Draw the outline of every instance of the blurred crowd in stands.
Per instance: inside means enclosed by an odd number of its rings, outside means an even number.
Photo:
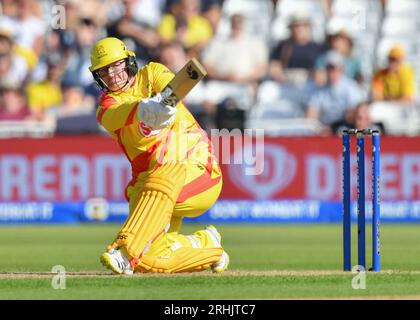
[[[0,0],[0,137],[24,130],[57,134],[74,133],[103,133],[96,121],[95,112],[97,99],[100,93],[89,71],[91,46],[98,40],[106,36],[114,36],[123,40],[136,54],[140,67],[151,61],[160,61],[176,73],[192,57],[198,58],[208,70],[208,76],[184,100],[203,128],[209,131],[214,128],[261,128],[273,135],[337,134],[345,127],[367,128],[377,127],[385,134],[420,134],[417,91],[420,85],[415,73],[419,69],[420,45],[415,30],[420,30],[420,1],[409,0],[57,0]]]

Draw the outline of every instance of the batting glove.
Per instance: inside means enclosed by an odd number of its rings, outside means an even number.
[[[161,129],[171,125],[174,121],[177,110],[177,107],[165,104],[160,93],[153,97],[147,98],[141,100],[137,109],[138,119],[148,126],[153,129]]]

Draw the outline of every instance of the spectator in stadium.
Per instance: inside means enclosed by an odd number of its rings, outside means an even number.
[[[16,43],[16,50],[18,54],[22,56],[25,60],[29,69],[32,70],[36,65],[43,49],[44,36],[47,29],[47,25],[42,19],[42,8],[39,2],[34,0],[15,0],[17,10],[15,16],[9,17],[15,25],[16,35],[15,41]]]
[[[2,15],[12,17],[16,15],[17,9],[17,4],[15,0],[0,0],[0,4],[1,12]]]
[[[91,114],[95,111],[94,106],[95,101],[90,97],[86,96],[83,90],[83,88],[76,83],[71,83],[63,82],[61,86],[62,96],[63,97],[62,101],[51,108],[47,112],[49,116],[53,116],[54,118],[67,117],[75,115],[87,114]]]
[[[35,119],[42,121],[48,109],[58,105],[62,102],[61,81],[65,66],[65,65],[61,57],[57,53],[47,56],[47,71],[46,78],[39,82],[35,82],[28,84],[26,91],[28,99],[28,103]]]
[[[14,49],[15,49],[13,37],[13,31],[7,27],[0,23],[0,78],[7,78],[12,79],[22,85],[26,79],[28,75],[28,69],[27,64],[23,58],[15,53]]]
[[[240,14],[234,14],[231,18],[231,35],[227,38],[215,37],[204,50],[202,61],[208,73],[208,79],[207,90],[208,94],[206,98],[207,109],[216,111],[216,105],[220,103],[227,98],[234,98],[244,109],[248,109],[256,94],[259,82],[265,75],[267,70],[268,56],[268,50],[264,42],[257,38],[253,37],[246,33],[246,21],[244,16]]]
[[[25,95],[20,86],[19,82],[10,78],[0,78],[0,121],[20,121],[27,120],[31,117],[31,113],[26,103]]]
[[[80,24],[80,18],[81,16],[80,7],[82,7],[82,0],[60,0],[59,3],[64,6],[65,14],[65,29],[56,29],[55,31],[59,34],[60,46],[63,54],[67,55],[73,48],[77,46],[76,41],[76,31]]]
[[[327,18],[331,17],[332,15],[332,9],[333,1],[335,0],[321,0],[321,5],[322,3],[324,13]]]
[[[319,1],[322,7],[323,12],[326,18],[327,16],[327,18],[331,17],[332,13],[332,5],[334,0],[317,0],[315,1]],[[276,8],[283,3],[281,2],[288,2],[281,0],[271,0],[275,12],[276,11],[280,9]],[[382,0],[385,1],[387,0]]]
[[[209,209],[218,198],[222,185],[220,169],[212,153],[209,139],[182,102],[171,106],[162,97],[160,93],[174,76],[168,68],[158,63],[150,63],[138,70],[136,56],[121,40],[109,37],[99,41],[92,49],[90,70],[98,84],[104,91],[97,109],[97,120],[120,145],[132,166],[132,179],[125,190],[126,197],[129,202],[129,215],[114,241],[101,256],[101,262],[116,274],[139,272],[164,272],[168,273],[201,271],[211,267],[214,272],[222,272],[228,268],[229,258],[221,245],[221,236],[213,225],[187,236],[178,233],[184,216],[195,217]]]
[[[331,127],[335,122],[344,121],[351,122],[351,118],[356,105],[361,102],[363,98],[360,89],[355,81],[346,77],[344,73],[344,57],[335,51],[329,51],[325,59],[327,67],[327,81],[326,85],[316,90],[310,98],[308,104],[306,112],[306,117],[313,119],[317,119],[325,126],[323,133],[327,134],[331,133]]]
[[[216,34],[221,19],[223,14],[223,6],[224,0],[203,0],[201,1],[202,5],[202,13],[203,17],[207,19],[209,21],[211,25],[213,30],[213,34]]]
[[[208,78],[214,80],[226,81],[236,83],[242,83],[255,85],[266,73],[268,56],[267,48],[264,42],[247,34],[245,26],[246,21],[244,16],[239,14],[234,14],[231,18],[231,35],[226,39],[217,37],[213,39],[203,53],[203,62],[208,72]]]
[[[100,27],[104,27],[107,22],[108,24],[109,15],[108,17],[109,10],[112,10],[112,4],[116,2],[121,2],[121,0],[116,1],[114,0],[64,0],[65,2],[70,1],[75,3],[77,7],[78,14],[78,18],[83,17],[87,17],[94,20],[95,25]],[[151,17],[152,13],[148,7],[149,12]],[[66,12],[66,18],[67,16],[67,10]],[[136,14],[139,14],[137,10]],[[144,15],[146,13],[141,13]],[[153,1],[149,0],[147,1]]]
[[[178,42],[170,42],[162,44],[159,48],[159,59],[158,57],[159,62],[163,64],[168,67],[171,71],[175,73],[182,69],[182,68],[188,60],[184,49],[182,45]]]
[[[155,31],[156,26],[151,26],[149,22],[137,16],[138,8],[141,2],[137,0],[123,0],[123,15],[114,22],[109,25],[107,29],[108,36],[124,39],[129,44],[128,39],[133,40],[132,48],[136,54],[141,60],[139,64],[144,65],[151,61],[156,59],[156,50],[159,43],[159,36],[156,30]]]
[[[207,111],[205,101],[206,87],[203,81],[200,81],[194,88],[183,100],[189,110],[197,120],[203,129],[209,129],[214,127],[210,126],[213,121],[211,114]],[[188,61],[184,48],[179,42],[172,42],[160,46],[159,62],[168,67],[174,73],[178,72]]]
[[[291,36],[287,39],[282,41],[275,46],[270,55],[269,74],[272,79],[281,83],[293,81],[300,84],[305,83],[308,71],[314,68],[316,60],[325,50],[323,45],[315,42],[312,40],[311,29],[311,23],[310,18],[305,15],[296,15],[291,18],[289,25]],[[296,82],[292,77],[297,77]],[[288,79],[288,78],[289,74],[292,79]]]
[[[82,8],[84,3],[86,3],[82,0],[59,0],[56,2],[60,5],[64,6],[64,8],[66,15],[65,24],[66,22],[66,30],[70,29],[74,31],[77,27],[81,13],[81,8]]]
[[[200,0],[176,0],[171,3],[169,10],[171,10],[163,16],[161,23],[158,29],[160,35],[163,41],[177,41],[183,44],[187,51],[187,55],[190,57],[199,57],[202,49],[211,39],[213,35],[213,30],[209,21],[200,15],[201,11],[201,5]]]
[[[91,74],[88,70],[88,67],[90,63],[90,49],[97,39],[99,34],[99,28],[93,18],[89,17],[80,17],[78,25],[75,32],[76,40],[73,47],[68,51],[65,71],[63,75],[63,81],[70,82],[77,82],[84,88],[89,87],[94,81]]]
[[[53,30],[45,36],[45,40],[44,49],[39,59],[39,61],[35,69],[31,72],[30,81],[33,82],[40,82],[45,80],[47,74],[48,68],[48,61],[51,60],[51,57],[61,57],[62,63],[65,64],[67,59],[66,52],[62,46],[60,40],[60,30]]]
[[[100,133],[100,131],[95,114],[95,101],[89,96],[85,94],[83,88],[76,83],[68,83],[64,82],[62,86],[63,102],[49,109],[46,113],[46,117],[49,123],[55,123],[55,134],[97,133]]]
[[[375,101],[393,101],[411,104],[414,102],[416,95],[416,91],[415,72],[412,67],[404,62],[405,56],[405,51],[401,45],[396,45],[390,49],[388,56],[388,64],[385,68],[378,71],[374,74],[372,85],[372,99]]]
[[[336,134],[340,134],[345,129],[357,129],[361,130],[366,129],[374,129],[379,130],[380,134],[385,134],[385,130],[382,123],[373,123],[371,116],[370,104],[366,101],[362,101],[357,105],[352,113],[347,118],[342,121],[336,122],[332,124],[332,129]]]
[[[140,24],[148,26],[151,28],[156,29],[159,25],[161,21],[162,17],[163,7],[164,1],[160,0],[161,1],[151,0],[138,0],[136,7],[136,18]]]
[[[326,44],[330,50],[334,50],[341,54],[345,59],[344,71],[346,76],[358,82],[358,83],[362,83],[363,79],[361,71],[361,65],[359,59],[358,59],[352,55],[353,45],[353,41],[349,34],[344,30],[339,31],[330,33],[327,37]],[[316,60],[315,69],[325,71],[326,67],[325,57],[326,59],[326,52]]]

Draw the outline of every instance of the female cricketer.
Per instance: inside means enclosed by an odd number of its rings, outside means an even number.
[[[175,75],[162,64],[152,62],[139,69],[135,56],[120,39],[108,37],[97,42],[91,50],[91,63],[90,70],[96,82],[103,91],[96,114],[98,121],[119,145],[131,164],[132,170],[132,178],[124,192],[129,203],[129,216],[114,240],[107,248],[100,258],[103,265],[117,274],[131,274],[135,272],[153,272],[166,273],[202,271],[210,268],[215,272],[223,272],[228,268],[229,257],[221,245],[221,237],[215,226],[209,226],[191,235],[178,234],[183,217],[196,217],[210,208],[218,198],[222,187],[222,176],[207,135],[181,101],[175,105],[167,105],[160,93]]]

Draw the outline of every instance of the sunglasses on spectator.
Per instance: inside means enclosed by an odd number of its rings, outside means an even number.
[[[94,22],[95,21],[89,18],[83,18],[80,20],[81,24],[82,24],[86,26],[89,26],[96,27],[96,23]]]

